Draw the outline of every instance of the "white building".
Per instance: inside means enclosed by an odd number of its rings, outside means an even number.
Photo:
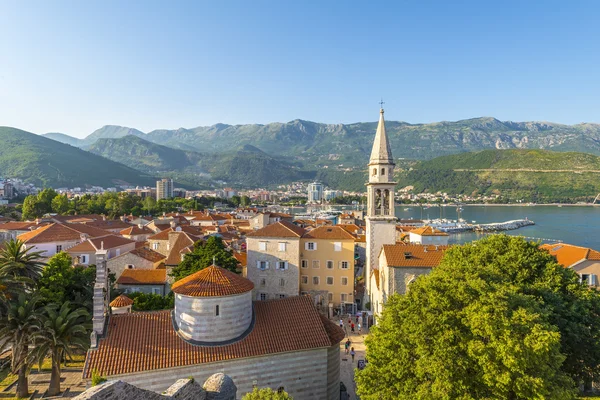
[[[157,200],[173,198],[173,180],[168,178],[164,178],[157,181],[156,184],[156,198]]]
[[[308,187],[308,203],[320,203],[323,199],[323,194],[324,188],[322,182],[314,182],[309,184]]]
[[[429,226],[425,226],[409,231],[409,241],[412,243],[427,245],[448,245],[449,237],[447,233],[440,231]]]

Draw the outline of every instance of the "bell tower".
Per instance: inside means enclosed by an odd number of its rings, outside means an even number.
[[[393,158],[389,141],[386,133],[383,108],[381,107],[379,121],[368,166],[367,200],[366,231],[366,268],[365,272],[366,292],[366,301],[371,302],[371,310],[377,313],[381,312],[381,305],[373,304],[373,300],[380,296],[371,296],[373,292],[379,290],[378,277],[374,276],[378,271],[379,254],[384,244],[396,244],[396,221],[394,205],[394,193],[396,182],[392,181],[395,164]]]

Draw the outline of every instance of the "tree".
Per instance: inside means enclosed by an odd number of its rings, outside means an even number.
[[[89,313],[83,308],[72,310],[68,301],[59,306],[54,304],[46,306],[33,327],[33,339],[35,346],[32,356],[40,366],[47,356],[51,356],[51,375],[48,396],[57,396],[60,392],[60,379],[61,363],[64,355],[72,359],[74,349],[86,350],[88,346],[88,332],[91,328]]]
[[[16,394],[16,398],[26,398],[29,394],[27,377],[31,364],[29,353],[31,338],[39,316],[39,308],[38,310],[39,297],[34,294],[26,294],[22,292],[16,299],[11,299],[6,306],[6,310],[5,314],[0,322],[0,349],[4,349],[8,347],[12,348],[11,369],[11,373],[18,375]]]
[[[33,195],[30,195],[25,198],[22,208],[22,220],[32,220],[36,218],[40,217],[44,214],[43,212],[43,208],[42,204],[38,201],[37,197]]]
[[[490,398],[525,399],[535,398],[558,399],[574,398],[577,386],[590,379],[600,363],[600,294],[579,283],[576,273],[557,264],[555,259],[535,244],[513,236],[495,235],[483,240],[449,249],[439,265],[429,275],[420,277],[412,284],[407,294],[390,296],[377,325],[367,340],[367,367],[356,374],[358,392],[363,399]]]
[[[38,251],[32,251],[32,248],[26,249],[22,241],[13,239],[9,240],[11,241],[5,243],[5,247],[0,252],[0,268],[4,269],[7,273],[11,273],[14,277],[23,278],[33,284],[40,276],[43,268],[45,264],[42,261],[42,252]]]
[[[251,204],[251,200],[250,199],[247,195],[242,195],[240,199],[240,205],[244,207],[246,207],[250,205]]]
[[[291,396],[284,391],[276,391],[270,388],[264,388],[260,389],[255,387],[252,392],[248,393],[243,396],[242,400],[294,400]]]
[[[69,201],[66,194],[62,195],[58,195],[52,200],[51,205],[52,211],[55,213],[62,215],[66,214],[69,210],[70,204],[69,206]]]
[[[229,270],[233,272],[237,272],[237,268],[238,262],[226,248],[221,238],[216,236],[211,236],[205,241],[199,241],[194,245],[194,249],[191,253],[187,253],[182,261],[178,266],[174,267],[170,275],[177,281],[193,273],[208,267],[213,264],[213,258],[216,265]]]

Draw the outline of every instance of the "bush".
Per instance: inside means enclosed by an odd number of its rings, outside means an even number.
[[[99,370],[95,369],[92,372],[92,378],[91,382],[92,386],[96,386],[103,383],[107,381],[106,377],[102,376],[98,371]]]
[[[139,293],[127,293],[126,296],[132,299],[134,302],[132,307],[133,311],[156,311],[161,310],[170,309],[174,308],[174,296],[172,292],[165,296],[155,294],[151,294],[143,293],[137,292]]]

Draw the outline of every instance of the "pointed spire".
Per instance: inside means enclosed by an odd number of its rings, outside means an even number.
[[[389,141],[386,133],[384,117],[384,111],[382,107],[380,110],[380,116],[370,159],[370,163],[378,163],[393,164],[393,158]]]

